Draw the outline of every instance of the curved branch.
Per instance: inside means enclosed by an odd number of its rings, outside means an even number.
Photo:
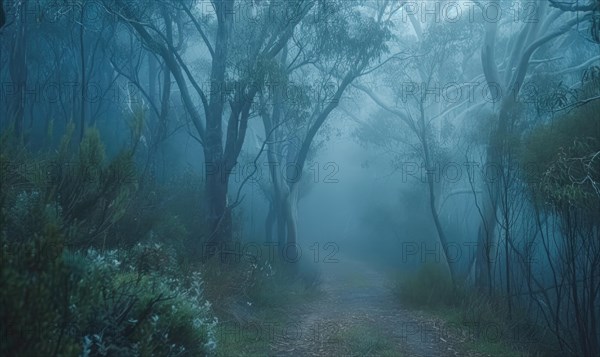
[[[199,33],[211,55],[211,58],[214,58],[215,54],[213,47],[210,42],[208,38],[202,29],[200,24],[197,20],[192,14],[190,9],[182,3],[182,6],[184,11],[189,17],[194,25],[196,29]]]
[[[551,40],[562,35],[567,32],[576,24],[591,16],[589,14],[580,18],[575,18],[565,24],[562,28],[539,39],[529,46],[524,53],[519,64],[511,85],[512,93],[516,95],[519,91],[522,85],[530,62],[530,59],[534,52],[542,46]]]
[[[579,1],[574,2],[570,1],[571,2],[564,1],[550,0],[550,6],[561,10],[567,12],[583,12],[594,11],[598,10],[600,6],[600,2],[593,0],[587,5],[579,5]]]

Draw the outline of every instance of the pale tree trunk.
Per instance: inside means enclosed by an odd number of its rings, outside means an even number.
[[[277,211],[277,227],[276,225],[277,231],[277,236],[278,246],[281,248],[285,247],[287,240],[286,234],[287,230],[286,221],[285,210],[286,212],[285,199],[281,197],[279,202],[278,200]]]
[[[286,187],[286,196],[283,202],[284,214],[286,229],[286,245],[296,245],[297,241],[297,215],[298,193],[298,186],[303,172],[302,168],[298,166],[296,162],[301,144],[297,138],[290,138],[287,143],[286,161],[285,170],[280,170],[284,175],[284,180]]]
[[[506,141],[507,137],[510,133],[511,123],[516,120],[517,114],[515,110],[516,99],[525,80],[531,58],[540,47],[570,30],[576,24],[581,22],[584,18],[575,17],[566,22],[564,26],[550,33],[548,29],[557,16],[548,13],[547,3],[541,3],[538,13],[539,17],[544,19],[541,24],[536,22],[525,24],[518,34],[511,49],[509,67],[503,81],[500,79],[495,52],[497,29],[497,23],[486,23],[486,33],[482,50],[482,66],[486,81],[490,89],[497,89],[501,91],[496,116],[496,121],[490,134],[489,143],[486,150],[486,167],[492,167],[497,172],[503,173],[506,169],[503,164],[503,160],[507,152]],[[497,223],[498,199],[501,188],[501,183],[498,177],[494,180],[489,179],[484,183],[486,187],[480,209],[481,220],[477,232],[477,246],[475,263],[475,277],[476,285],[482,290],[491,291],[491,274],[490,249],[494,242]]]
[[[287,200],[286,201],[287,205],[286,209],[287,229],[287,245],[297,245],[297,238],[298,234],[297,229],[298,207],[298,186],[294,185],[292,188]]]
[[[273,228],[275,224],[276,218],[276,213],[273,200],[271,199],[270,201],[269,208],[265,221],[265,242],[269,244],[273,243]]]
[[[286,140],[288,149],[286,154],[285,165],[281,171],[286,171],[290,168],[295,171],[290,173],[286,172],[273,174],[272,182],[275,190],[273,207],[277,210],[278,242],[282,246],[297,244],[298,240],[297,224],[299,191],[299,185],[307,158],[313,142],[318,132],[331,113],[338,105],[346,89],[354,80],[362,75],[371,62],[373,54],[370,50],[370,43],[365,43],[364,48],[355,46],[357,56],[347,63],[348,67],[342,75],[337,75],[339,81],[338,86],[333,96],[327,98],[327,103],[321,102],[309,116],[307,129],[299,128],[289,129],[294,132],[283,133],[295,138],[295,139]],[[274,126],[280,124],[282,115],[281,110],[283,104],[278,98],[274,98],[274,107],[273,118],[278,117],[279,121],[272,120],[270,126],[266,124],[269,120],[265,120],[265,132]],[[288,68],[286,61],[287,50],[284,45],[282,49],[282,57],[280,61],[280,68],[285,76],[289,79],[290,73],[296,70]],[[382,21],[382,17],[389,4],[385,3],[380,9],[377,21]],[[337,70],[331,70],[327,75],[331,76]],[[277,153],[284,154],[283,150],[276,150]],[[271,215],[267,215],[268,220],[272,220]],[[304,135],[300,137],[299,132],[303,133],[306,130]],[[269,117],[264,113],[262,117]],[[282,180],[280,175],[285,175]]]
[[[490,262],[489,249],[494,236],[494,232],[496,224],[497,198],[497,186],[495,182],[485,182],[484,178],[484,185],[488,185],[484,191],[483,200],[481,211],[481,221],[477,233],[476,270],[476,284],[481,287],[487,287],[490,283]],[[497,23],[488,23],[485,39],[485,43],[482,52],[483,71],[485,75],[490,88],[496,88],[501,85],[496,65],[495,46],[497,31]],[[497,147],[492,147],[495,145],[491,144],[487,147],[486,164],[498,164],[500,155]],[[490,136],[489,140],[497,134],[495,128]],[[499,89],[504,91],[506,86]],[[498,118],[499,122],[503,118]]]
[[[271,200],[270,209],[266,219],[267,242],[273,242],[272,234],[274,227],[277,242],[280,250],[287,244],[288,218],[288,207],[289,185],[283,173],[282,161],[278,159],[284,155],[282,141],[286,134],[283,127],[279,127],[282,123],[285,107],[285,102],[283,96],[285,89],[281,83],[275,86],[273,96],[273,110],[270,116],[264,112],[263,117],[263,121],[265,132],[274,134],[268,139],[268,151],[267,155],[270,178],[271,178]],[[283,71],[287,63],[287,45],[283,47],[279,62],[280,69]]]

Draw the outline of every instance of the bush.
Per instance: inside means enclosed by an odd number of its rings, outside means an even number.
[[[83,355],[100,355],[118,353],[125,355],[192,356],[211,354],[217,348],[214,333],[217,320],[212,318],[210,313],[211,305],[203,299],[202,279],[198,272],[184,279],[141,271],[134,266],[125,263],[128,259],[134,262],[139,259],[127,257],[121,261],[117,256],[117,250],[102,254],[90,250],[81,262],[87,265],[84,276],[75,297],[85,302],[96,300],[91,306],[95,307],[93,313],[84,314],[83,347]]]
[[[181,267],[175,247],[155,243],[135,244],[127,249],[104,250],[109,234],[113,233],[126,212],[131,212],[130,200],[137,187],[131,176],[132,157],[126,151],[109,161],[105,159],[103,147],[96,132],[90,131],[83,140],[76,155],[69,154],[69,134],[56,154],[42,154],[32,157],[24,150],[3,150],[0,156],[1,185],[0,238],[1,249],[0,274],[2,285],[0,292],[0,315],[3,333],[0,355],[123,356],[196,356],[213,354],[216,350],[215,329],[217,321],[212,315],[210,303],[204,299],[203,280],[198,270],[188,266]],[[160,235],[180,234],[179,223],[171,217],[157,231]],[[189,274],[181,273],[184,268]]]
[[[31,244],[9,245],[3,240],[3,247],[8,259],[3,259],[2,270],[3,289],[0,300],[2,304],[2,322],[7,331],[6,340],[2,347],[2,355],[24,355],[45,354],[99,356],[114,355],[121,356],[152,355],[165,356],[184,355],[195,356],[211,354],[216,348],[214,331],[217,320],[212,318],[210,305],[203,297],[202,280],[198,271],[185,279],[179,279],[161,272],[149,272],[138,269],[144,254],[138,256],[120,251],[112,251],[101,253],[91,249],[84,253],[55,250],[49,252],[44,248],[57,246],[48,244],[45,237]],[[140,251],[146,250],[140,246]]]
[[[526,311],[513,307],[510,314],[504,295],[494,296],[484,295],[463,287],[453,287],[448,273],[438,265],[432,264],[425,264],[416,274],[400,280],[396,287],[396,291],[402,302],[412,307],[418,308],[445,324],[447,331],[451,331],[468,336],[467,343],[474,349],[486,355],[519,356],[529,355],[529,351],[542,351],[545,346],[546,340],[539,325],[528,318]]]
[[[177,251],[184,258],[194,259],[199,255],[205,233],[204,228],[205,221],[202,216],[203,208],[203,193],[202,178],[188,173],[182,177],[178,177],[169,182],[162,184],[147,180],[132,198],[122,218],[110,230],[107,246],[112,247],[131,247],[141,240],[159,243],[169,246]]]
[[[454,306],[461,300],[462,296],[461,292],[456,288],[453,285],[449,275],[446,270],[435,264],[425,264],[414,274],[401,278],[395,288],[397,294],[403,302],[411,306],[418,307],[431,307]]]

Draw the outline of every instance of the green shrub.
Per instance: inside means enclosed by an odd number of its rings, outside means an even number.
[[[396,286],[396,293],[404,304],[421,309],[427,315],[433,316],[448,325],[448,330],[468,336],[466,347],[486,355],[519,356],[528,355],[529,351],[541,351],[545,340],[540,326],[528,318],[526,311],[513,307],[509,310],[504,295],[492,296],[481,294],[476,291],[461,287],[453,287],[448,273],[438,265],[432,264],[426,264],[415,274],[400,279]],[[481,327],[474,330],[474,326]]]
[[[462,296],[460,289],[454,287],[447,271],[438,265],[434,264],[425,264],[414,274],[400,278],[395,288],[396,293],[405,304],[416,307],[431,307],[452,306],[457,304],[461,300]]]
[[[211,354],[217,348],[214,333],[217,320],[212,317],[210,304],[203,297],[202,279],[198,271],[182,279],[166,273],[169,269],[149,271],[141,268],[140,262],[150,250],[156,254],[160,247],[139,248],[139,254],[116,251],[101,253],[91,249],[83,254],[60,249],[60,244],[51,244],[49,236],[18,245],[9,243],[3,239],[3,246],[7,259],[2,260],[2,275],[3,287],[0,297],[2,308],[1,316],[3,327],[7,331],[1,355],[46,355],[127,356],[197,356]],[[168,256],[167,252],[159,252],[163,256]]]
[[[597,184],[600,180],[600,159],[597,154],[600,150],[600,123],[597,119],[597,114],[600,110],[600,102],[596,100],[574,108],[558,116],[551,122],[535,128],[525,141],[526,143],[520,155],[521,164],[528,169],[523,171],[525,177],[536,200],[544,204],[549,203],[554,207],[571,206],[582,208],[586,211],[598,210],[598,193]],[[583,99],[600,94],[599,79],[594,82],[589,82],[583,86],[581,95]]]
[[[116,251],[100,254],[94,251],[89,251],[85,258],[89,267],[85,270],[87,277],[80,286],[81,301],[87,301],[95,298],[94,313],[87,315],[84,325],[88,327],[83,332],[83,347],[84,355],[97,355],[103,350],[116,352],[123,351],[127,355],[141,355],[172,356],[177,355],[196,356],[210,354],[216,349],[214,330],[217,321],[210,316],[211,305],[203,298],[202,278],[198,272],[186,278],[179,279],[173,276],[141,272],[134,266],[126,264],[127,259],[119,260]]]
[[[130,154],[125,150],[110,161],[105,159],[104,150],[97,131],[89,129],[75,154],[68,150],[70,139],[70,132],[65,135],[61,147],[54,153],[44,153],[33,156],[25,151],[3,146],[0,160],[0,176],[3,180],[0,190],[2,209],[0,221],[9,240],[21,241],[29,238],[43,229],[43,223],[51,219],[48,215],[55,216],[56,224],[63,235],[66,243],[84,248],[92,246],[103,246],[110,228],[123,217],[133,193],[136,189],[134,165]]]
[[[111,247],[123,246],[130,247],[142,240],[164,244],[173,248],[185,258],[195,259],[198,255],[204,234],[204,220],[202,216],[203,186],[197,183],[202,182],[202,178],[188,173],[186,176],[175,179],[171,182],[160,184],[150,181],[146,182],[133,196],[121,220],[111,227],[107,241],[107,245]]]
[[[157,243],[174,235],[185,235],[186,231],[176,215],[168,215],[151,229],[164,239],[153,239],[152,235],[140,236],[133,231],[129,249],[104,249],[126,214],[136,210],[131,205],[131,197],[137,188],[131,155],[125,151],[108,162],[97,132],[90,130],[82,141],[76,154],[69,153],[70,136],[66,134],[57,153],[31,155],[25,151],[6,149],[0,155],[1,184],[0,243],[2,256],[0,262],[0,317],[3,332],[0,355],[121,356],[197,356],[213,354],[216,350],[215,327],[217,323],[205,298],[203,280],[198,270],[190,266],[181,266],[176,247]],[[152,242],[145,244],[138,243],[144,239]]]

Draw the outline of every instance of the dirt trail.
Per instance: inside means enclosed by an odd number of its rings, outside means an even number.
[[[342,259],[336,264],[323,264],[322,271],[321,288],[324,294],[321,298],[301,305],[294,311],[290,311],[291,321],[296,321],[285,336],[274,341],[271,346],[271,356],[360,356],[365,355],[380,356],[457,356],[472,355],[463,351],[453,337],[449,337],[440,324],[418,313],[401,308],[397,299],[393,294],[385,274],[376,270],[364,263],[353,260]]]

